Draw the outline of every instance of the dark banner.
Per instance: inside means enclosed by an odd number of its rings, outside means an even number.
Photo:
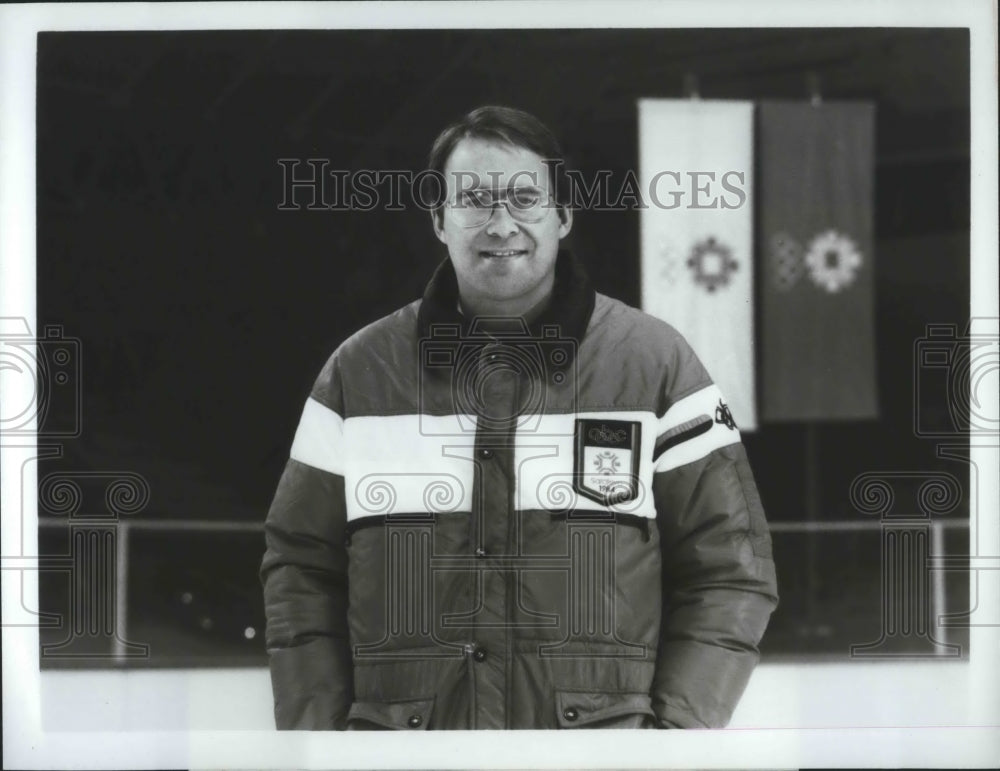
[[[874,330],[873,180],[874,104],[855,102],[824,103],[760,102],[758,112],[761,270],[762,374],[761,406],[764,421],[807,421],[875,418],[878,414]]]

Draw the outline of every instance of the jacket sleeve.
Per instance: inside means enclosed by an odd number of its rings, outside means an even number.
[[[743,445],[719,389],[706,376],[675,400],[661,420],[656,448],[653,486],[662,551],[663,604],[659,648],[652,692],[653,707],[661,728],[723,728],[728,722],[758,660],[758,644],[777,601],[776,582],[769,531]],[[693,354],[688,366],[704,373]]]
[[[274,699],[275,722],[278,729],[343,730],[353,694],[353,679],[347,621],[347,593],[346,514],[343,468],[343,417],[335,382],[335,359],[330,359],[306,403],[285,468],[266,519],[265,528],[266,551],[260,569],[267,622],[266,637]]]

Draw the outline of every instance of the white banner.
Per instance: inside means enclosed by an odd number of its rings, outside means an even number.
[[[646,200],[641,215],[641,308],[675,327],[687,339],[726,398],[739,430],[754,430],[757,426],[753,340],[753,103],[740,101],[643,99],[638,102],[640,181]]]

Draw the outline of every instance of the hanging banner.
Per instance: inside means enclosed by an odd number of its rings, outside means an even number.
[[[762,415],[764,420],[803,421],[874,418],[878,416],[874,329],[873,174],[874,136],[874,104],[854,102],[812,104],[800,102],[760,102],[758,109],[759,159],[759,203],[761,231]]]
[[[684,335],[727,400],[734,420],[741,431],[756,429],[753,305],[753,103],[739,101],[642,99],[638,102],[640,179],[647,206],[641,213],[641,299],[643,310],[671,324]]]

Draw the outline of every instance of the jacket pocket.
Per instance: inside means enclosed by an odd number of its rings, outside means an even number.
[[[556,690],[557,721],[560,728],[643,728],[655,726],[655,714],[652,709],[649,693],[625,692],[604,692]]]
[[[347,718],[347,730],[425,730],[430,723],[434,704],[434,697],[428,698],[386,702],[354,702],[350,708]]]

